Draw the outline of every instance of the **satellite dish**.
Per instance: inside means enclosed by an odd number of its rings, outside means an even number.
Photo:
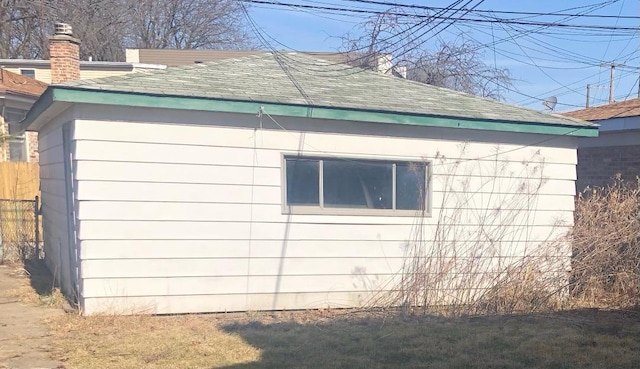
[[[553,96],[546,98],[544,102],[541,104],[551,111],[553,111],[557,103],[557,97]]]

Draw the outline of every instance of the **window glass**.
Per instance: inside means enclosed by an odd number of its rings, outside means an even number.
[[[26,161],[26,155],[25,144],[23,139],[14,139],[9,142],[9,155],[10,161]]]
[[[34,79],[35,79],[35,70],[33,69],[20,69],[20,71],[21,75]]]
[[[286,190],[287,203],[290,205],[319,205],[319,160],[295,158],[286,158]]]
[[[331,213],[331,209],[353,209],[355,214],[360,214],[357,209],[386,210],[424,210],[426,206],[427,182],[426,175],[427,167],[425,163],[418,162],[365,160],[354,159],[285,157],[286,169],[286,205],[315,207],[319,213],[327,212]],[[367,211],[362,214],[375,214]],[[404,212],[408,215],[414,212]],[[309,209],[304,210],[307,214]]]
[[[424,208],[425,204],[426,174],[426,165],[419,163],[396,163],[396,208],[408,210],[420,210]]]
[[[342,160],[330,160],[323,160],[323,190],[325,207],[359,208],[378,209],[392,209],[392,164],[383,162]]]
[[[8,132],[10,136],[9,141],[9,157],[10,161],[27,161],[26,153],[25,136],[18,122],[22,119],[23,115],[22,112],[14,111],[5,111],[5,119],[8,123]]]

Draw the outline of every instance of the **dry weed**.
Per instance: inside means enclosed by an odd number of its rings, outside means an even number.
[[[635,182],[626,182],[618,176],[612,184],[601,188],[586,188],[579,196],[576,202],[575,221],[573,233],[572,294],[578,306],[622,307],[640,304],[640,179]]]
[[[536,234],[536,228],[540,223],[536,218],[537,202],[540,189],[548,181],[544,174],[544,160],[537,151],[530,159],[516,165],[505,165],[505,158],[479,162],[438,156],[435,164],[444,170],[436,176],[444,193],[434,225],[425,215],[420,213],[406,257],[400,283],[390,289],[396,293],[377,296],[370,305],[402,306],[405,311],[430,313],[437,312],[449,315],[508,313],[518,311],[529,312],[557,308],[568,279],[570,247],[564,235],[564,225],[561,221],[547,217],[544,224],[552,230],[546,234]]]

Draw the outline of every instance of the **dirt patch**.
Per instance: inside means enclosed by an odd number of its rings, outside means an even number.
[[[52,359],[51,355],[52,345],[52,337],[49,332],[46,322],[51,319],[60,318],[64,313],[60,308],[48,307],[42,301],[31,285],[31,280],[28,273],[21,267],[14,266],[0,265],[0,368],[6,367],[11,368],[53,368],[62,367],[62,362]],[[45,293],[43,299],[47,298]]]

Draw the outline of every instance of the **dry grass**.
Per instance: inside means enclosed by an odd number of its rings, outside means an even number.
[[[9,296],[16,298],[25,303],[38,306],[44,306],[56,308],[62,308],[66,303],[66,299],[59,289],[54,286],[52,281],[53,279],[49,271],[47,270],[42,261],[36,261],[28,260],[23,263],[16,263],[8,265],[13,269],[13,273],[19,280],[19,287],[7,292]]]
[[[439,318],[424,316],[375,315],[371,313],[352,313],[328,317],[318,312],[173,316],[120,316],[84,317],[71,315],[49,322],[57,344],[53,353],[69,368],[177,368],[416,368],[640,368],[640,312],[584,310],[543,315],[490,316],[465,318]]]
[[[54,351],[56,358],[64,362],[68,368],[201,368],[222,367],[260,360],[261,351],[244,342],[240,335],[226,332],[220,328],[213,316],[151,316],[147,315],[129,316],[82,317],[75,315],[69,315],[50,322],[56,344]]]

